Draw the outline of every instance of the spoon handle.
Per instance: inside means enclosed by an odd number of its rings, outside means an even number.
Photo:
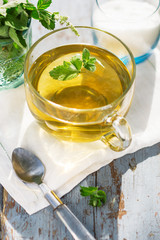
[[[75,240],[95,240],[95,239],[84,226],[78,219],[65,204],[62,203],[62,202],[55,193],[48,188],[44,183],[43,183],[39,185],[39,186],[44,194],[44,195],[47,200],[55,210],[55,213],[63,223],[65,226],[69,231]]]
[[[84,226],[78,219],[70,210],[65,204],[61,204],[55,211],[55,214],[60,218],[63,223],[67,228],[75,240],[95,240],[95,239]]]

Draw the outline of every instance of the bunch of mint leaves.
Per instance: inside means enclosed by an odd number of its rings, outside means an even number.
[[[37,5],[37,6],[31,3],[27,0],[14,0],[10,2],[7,1],[9,0],[3,0],[3,4],[0,8],[0,39],[5,39],[9,38],[20,47],[22,48],[26,48],[27,46],[26,41],[24,38],[24,31],[28,30],[31,18],[38,20],[43,26],[49,30],[53,30],[55,27],[55,22],[58,21],[61,25],[65,23],[67,27],[68,25],[78,36],[78,34],[76,30],[72,24],[68,21],[68,17],[62,16],[57,12],[55,12],[51,13],[46,10],[51,4],[53,0],[38,0]]]
[[[52,78],[56,79],[61,81],[70,80],[78,76],[79,73],[81,72],[82,68],[83,67],[92,72],[94,72],[96,69],[95,62],[96,64],[96,58],[90,56],[90,51],[86,48],[84,48],[82,54],[82,61],[79,54],[76,55],[71,58],[70,62],[65,61],[64,60],[63,65],[60,65],[54,68],[49,73]]]
[[[90,205],[94,207],[100,207],[104,204],[106,203],[106,193],[102,190],[98,190],[98,187],[89,186],[89,187],[80,186],[81,189],[80,190],[81,196],[85,197],[89,196],[90,198],[89,206]]]

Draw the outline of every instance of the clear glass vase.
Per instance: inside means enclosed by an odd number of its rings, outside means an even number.
[[[10,39],[0,39],[0,90],[8,89],[17,87],[20,85],[24,82],[23,71],[24,73],[24,63],[26,54],[31,45],[32,38],[32,34],[31,25],[30,23],[28,30],[24,31],[23,36],[26,41],[27,45],[27,47],[26,48],[22,48],[15,43]]]

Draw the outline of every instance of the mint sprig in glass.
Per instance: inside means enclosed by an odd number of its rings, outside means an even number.
[[[23,70],[25,57],[27,52],[31,45],[31,19],[34,19],[40,22],[42,26],[49,30],[55,30],[56,21],[63,25],[69,26],[78,36],[78,34],[73,25],[68,21],[68,17],[59,15],[59,12],[52,12],[47,11],[48,7],[52,4],[52,0],[38,0],[35,5],[31,3],[27,0],[13,0],[11,1],[7,0],[3,0],[3,3],[0,7],[0,90],[5,89],[16,87],[23,83]]]

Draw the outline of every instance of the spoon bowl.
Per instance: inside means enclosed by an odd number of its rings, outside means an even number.
[[[12,154],[12,161],[13,167],[15,171],[19,178],[26,182],[34,182],[38,184],[41,184],[44,176],[45,174],[45,168],[43,164],[40,159],[31,152],[23,148],[15,148]]]

